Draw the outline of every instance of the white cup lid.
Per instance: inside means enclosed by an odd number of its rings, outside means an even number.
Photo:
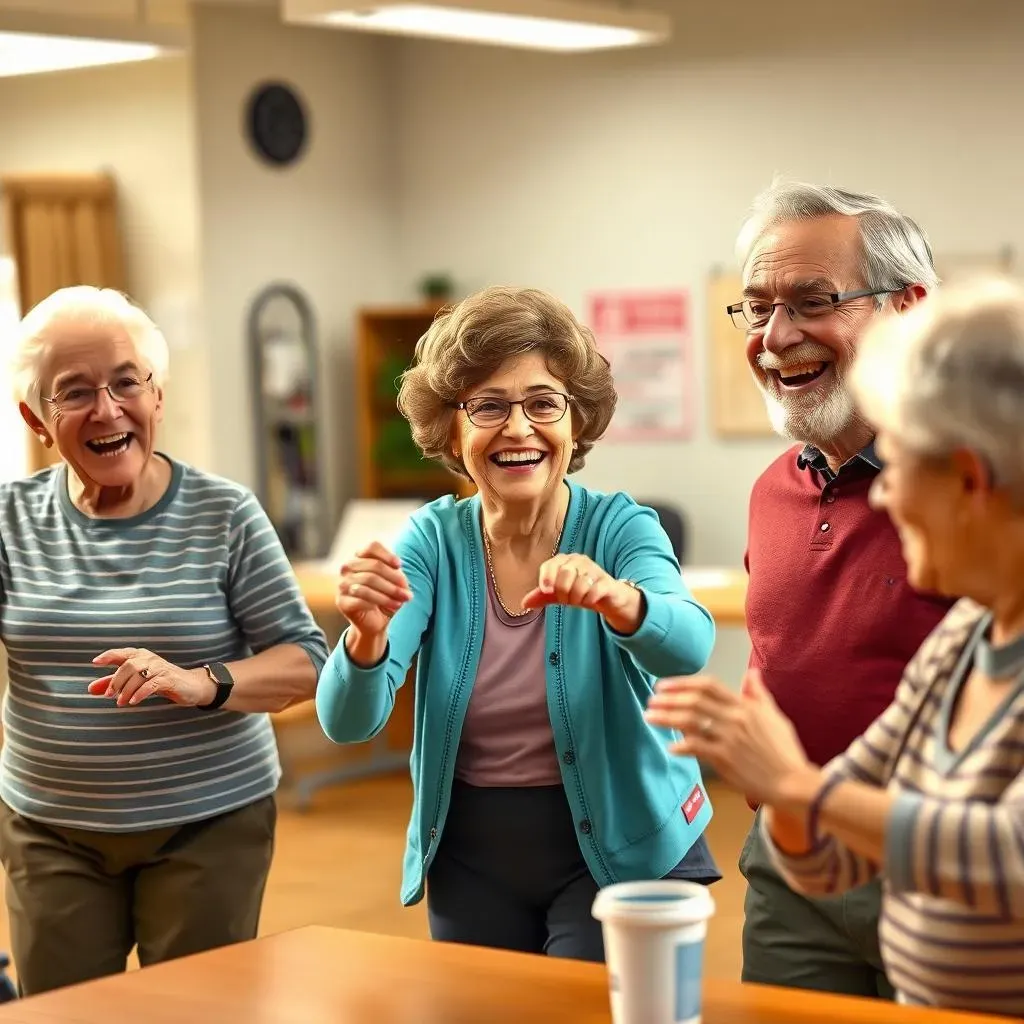
[[[715,905],[707,886],[683,880],[668,879],[619,883],[601,889],[593,902],[592,915],[600,921],[660,927],[701,923],[714,915]]]

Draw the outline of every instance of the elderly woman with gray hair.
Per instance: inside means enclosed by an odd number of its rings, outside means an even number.
[[[960,598],[908,665],[892,705],[845,751],[819,770],[806,756],[790,723],[752,672],[739,693],[704,678],[663,680],[649,703],[648,720],[688,734],[674,749],[714,765],[728,781],[766,805],[762,828],[774,858],[790,885],[810,894],[834,894],[880,874],[884,889],[880,937],[885,967],[902,1002],[1024,1016],[1024,641],[1024,290],[994,279],[943,292],[900,317],[885,317],[861,343],[851,382],[861,409],[878,428],[877,452],[885,465],[873,488],[872,501],[888,512],[900,536],[912,586]]]
[[[12,370],[22,416],[45,447],[54,446],[63,461],[28,478],[0,486],[0,635],[10,660],[0,761],[0,844],[15,965],[23,995],[122,971],[134,946],[143,965],[254,937],[274,844],[279,760],[268,712],[312,698],[328,645],[305,606],[275,532],[252,492],[164,456],[155,447],[169,362],[166,340],[146,314],[117,292],[82,286],[56,292],[25,315],[16,342]]]

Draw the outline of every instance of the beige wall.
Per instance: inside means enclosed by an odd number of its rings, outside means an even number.
[[[263,286],[279,279],[295,283],[310,297],[317,319],[327,402],[328,476],[335,515],[354,486],[355,461],[352,374],[352,346],[355,309],[362,304],[393,297],[394,116],[390,107],[386,43],[372,37],[281,27],[274,10],[205,6],[196,11],[194,49],[206,322],[211,371],[217,392],[216,423],[227,427],[218,433],[212,461],[216,470],[250,485],[255,484],[255,458],[249,430],[250,411],[245,323],[249,304]],[[310,146],[300,164],[284,169],[264,166],[251,153],[241,131],[244,106],[252,86],[274,78],[294,84],[305,101],[311,124]]]

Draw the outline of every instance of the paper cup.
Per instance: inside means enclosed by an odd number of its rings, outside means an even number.
[[[714,903],[706,886],[681,880],[659,880],[615,884],[602,889],[595,899],[591,913],[602,923],[609,980],[613,1024],[701,1024],[703,955],[708,920],[714,913]]]

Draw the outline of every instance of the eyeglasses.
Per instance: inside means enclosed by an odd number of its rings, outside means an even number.
[[[151,372],[142,382],[135,377],[125,376],[112,383],[95,387],[75,385],[50,397],[44,396],[42,400],[65,412],[74,412],[92,408],[99,392],[106,391],[112,400],[118,404],[123,404],[137,398],[150,388],[153,376]]]
[[[485,395],[454,404],[454,408],[465,411],[471,423],[481,427],[494,427],[504,424],[510,416],[512,407],[516,405],[521,406],[527,419],[535,423],[554,423],[562,419],[573,396],[552,391],[538,393],[523,399],[514,401]]]
[[[864,289],[835,293],[809,293],[790,303],[782,302],[772,303],[759,299],[746,299],[726,307],[726,311],[730,316],[735,327],[743,331],[758,330],[767,325],[776,307],[781,306],[785,308],[791,320],[802,319],[812,319],[824,316],[832,312],[840,305],[860,298],[899,293],[909,286],[904,285],[893,289]]]

